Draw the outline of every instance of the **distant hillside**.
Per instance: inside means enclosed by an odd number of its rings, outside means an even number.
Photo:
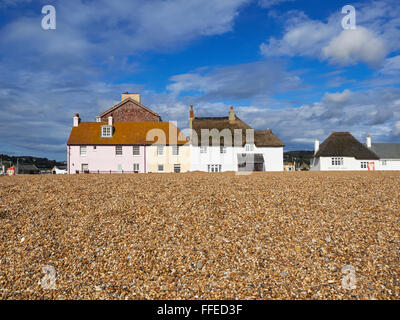
[[[287,162],[292,162],[296,161],[297,163],[301,162],[300,163],[304,162],[308,164],[309,165],[310,164],[310,160],[313,156],[314,155],[314,151],[302,150],[298,150],[296,151],[290,151],[284,152],[284,161]]]
[[[65,162],[59,162],[55,160],[50,160],[46,158],[41,158],[29,156],[9,156],[4,154],[0,154],[0,162],[2,162],[8,167],[13,165],[17,165],[17,160],[19,164],[32,164],[36,165],[37,168],[42,169],[50,169],[54,167],[55,165],[59,166],[61,165],[65,165]]]

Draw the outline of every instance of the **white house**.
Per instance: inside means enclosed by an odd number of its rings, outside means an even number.
[[[348,132],[334,132],[319,146],[319,141],[315,139],[314,152],[314,157],[311,161],[310,170],[331,171],[343,171],[347,170],[358,171],[391,170],[400,170],[400,144],[396,143],[376,143],[372,144],[370,135],[367,138],[367,143],[363,144]]]
[[[232,106],[227,117],[194,117],[193,105],[191,106],[190,113],[190,127],[191,131],[190,144],[190,165],[191,171],[219,172],[232,171],[283,171],[283,149],[284,145],[280,139],[274,135],[270,129],[266,130],[255,130],[248,125],[236,116]]]
[[[57,166],[54,166],[51,171],[52,174],[68,174],[67,165],[63,166],[59,166],[61,165]]]

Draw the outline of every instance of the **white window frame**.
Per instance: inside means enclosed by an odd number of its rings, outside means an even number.
[[[220,146],[220,154],[226,154],[227,152],[227,147],[225,146]]]
[[[368,169],[368,162],[366,161],[362,161],[361,164],[361,169]]]
[[[332,156],[331,161],[332,166],[343,166],[344,164],[344,158],[340,157],[333,157]]]
[[[132,152],[134,156],[140,156],[140,146],[133,146],[133,150]],[[137,152],[134,151],[136,150]]]
[[[86,156],[87,154],[87,146],[80,146],[80,156]]]
[[[82,172],[89,171],[89,167],[88,164],[84,163],[83,164],[82,162],[81,167]],[[87,169],[85,171],[84,167],[85,165]]]
[[[177,156],[179,155],[179,149],[180,149],[178,145],[173,145],[172,148],[172,155]]]
[[[387,166],[387,160],[382,160],[381,163],[382,166]]]
[[[157,156],[163,156],[165,153],[165,146],[161,145],[158,145],[157,148]]]
[[[164,172],[164,165],[162,164],[158,164],[157,168],[158,170],[158,172]],[[160,166],[162,168],[160,171]]]
[[[111,138],[112,136],[113,131],[113,127],[108,125],[104,125],[102,126],[101,127],[101,137],[104,138]]]
[[[115,155],[118,156],[122,156],[123,154],[123,147],[121,146],[115,146]],[[120,153],[119,151],[120,149]]]
[[[140,164],[138,163],[134,163],[133,166],[133,171],[135,172],[139,172],[140,170]]]
[[[253,144],[246,144],[245,147],[245,151],[248,152],[254,151],[254,149],[255,145]]]
[[[200,146],[200,153],[203,154],[207,153],[207,146]]]
[[[174,173],[180,173],[181,171],[181,165],[179,164],[174,164]],[[178,167],[178,171],[176,170]]]

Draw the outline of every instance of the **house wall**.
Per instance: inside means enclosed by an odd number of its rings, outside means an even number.
[[[111,113],[115,122],[140,122],[144,121],[155,122],[159,122],[160,120],[159,116],[157,116],[135,104],[133,101],[128,101],[116,109],[111,111],[100,118],[102,122],[107,122],[109,117]]]
[[[317,160],[320,162],[316,166],[312,167],[311,170],[316,171],[316,170],[325,171],[368,171],[368,167],[366,168],[361,168],[361,162],[366,162],[371,163],[372,161],[375,165],[375,170],[379,170],[379,160],[358,160],[353,157],[340,157],[343,158],[343,165],[341,166],[332,165],[332,157],[321,157]],[[312,160],[311,163],[313,163]]]
[[[220,164],[222,172],[231,171],[238,171],[238,164],[237,153],[262,153],[264,157],[265,171],[283,171],[283,147],[273,148],[259,148],[255,147],[253,152],[245,151],[245,147],[226,147],[227,152],[221,155],[219,146],[211,146],[207,147],[207,153],[200,153],[200,147],[192,145],[190,153],[190,171],[208,171],[208,165],[215,164]]]
[[[382,159],[378,161],[379,170],[387,171],[392,170],[400,170],[400,159]],[[383,161],[386,161],[386,165],[383,164]]]
[[[173,146],[164,146],[164,155],[157,155],[157,145],[152,145],[147,147],[146,148],[146,159],[148,172],[158,173],[158,165],[164,165],[164,172],[174,172],[174,164],[180,164],[181,172],[186,172],[190,171],[190,147],[187,145],[183,145],[179,147],[179,155],[172,155]]]
[[[140,156],[133,156],[133,146],[122,146],[122,156],[117,156],[115,153],[115,146],[97,146],[95,150],[93,146],[87,146],[87,152],[86,156],[80,156],[80,146],[70,146],[70,153],[68,156],[68,163],[69,173],[74,174],[77,169],[81,172],[82,164],[88,164],[89,168],[89,171],[119,171],[118,165],[121,165],[123,171],[128,171],[133,172],[133,163],[139,163],[139,173],[145,173],[145,164],[144,157],[145,147],[140,145]]]

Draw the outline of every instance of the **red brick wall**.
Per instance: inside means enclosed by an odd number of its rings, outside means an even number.
[[[115,122],[130,122],[151,121],[156,122],[161,121],[159,117],[144,109],[138,106],[134,102],[129,101],[122,105],[118,108],[101,117],[101,121],[107,122],[111,112]]]

